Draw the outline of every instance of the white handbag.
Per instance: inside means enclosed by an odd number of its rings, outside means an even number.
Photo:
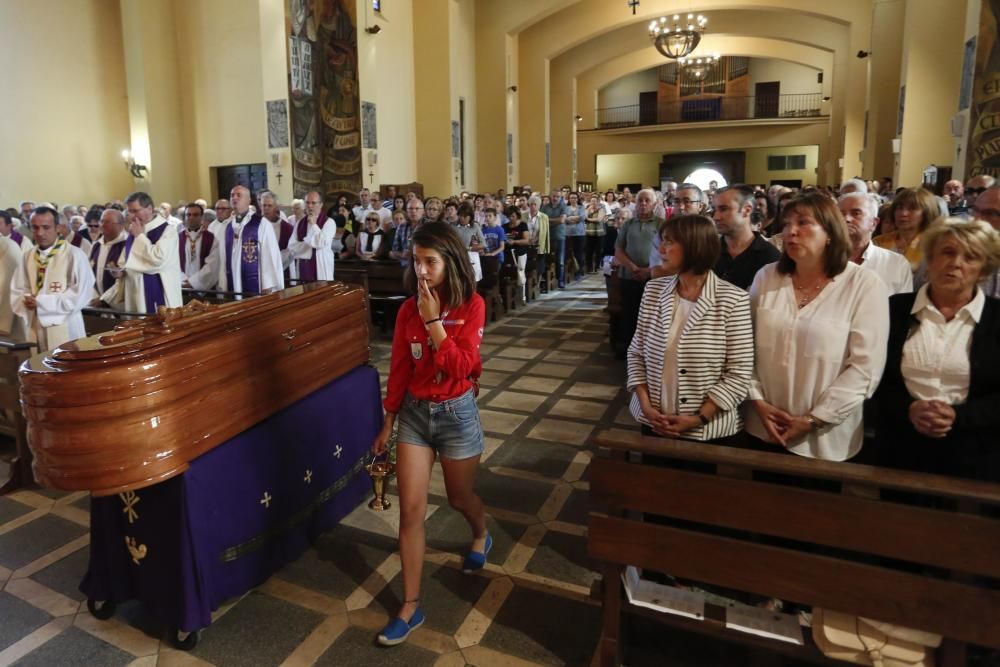
[[[912,629],[826,609],[814,608],[812,614],[813,639],[822,652],[829,657],[871,667],[931,667],[935,664],[934,649],[940,645],[942,637],[936,634]]]

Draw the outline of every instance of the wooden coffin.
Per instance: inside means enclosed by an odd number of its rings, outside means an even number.
[[[27,360],[20,369],[21,395],[36,478],[43,485],[66,490],[88,490],[100,496],[148,486],[184,472],[193,459],[369,360],[369,315],[364,291],[341,283],[310,283],[267,295],[225,304],[190,303],[179,309],[162,309],[157,315],[127,322],[110,332],[77,340]]]

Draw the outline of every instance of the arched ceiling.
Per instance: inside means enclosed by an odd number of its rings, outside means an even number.
[[[644,33],[650,21],[664,15],[679,13],[725,14],[737,11],[753,15],[766,22],[777,25],[783,24],[794,18],[808,17],[825,23],[828,28],[835,26],[869,25],[871,17],[872,0],[842,0],[838,2],[826,2],[802,0],[750,0],[742,2],[738,0],[701,0],[696,4],[678,0],[643,0],[634,17],[624,3],[613,0],[581,0],[533,22],[519,33],[520,43],[530,50],[539,52],[550,58],[555,58],[576,47],[605,37],[622,28],[639,25]],[[713,25],[710,18],[709,30]]]
[[[823,49],[788,43],[782,40],[734,35],[714,35],[706,35],[703,45],[705,53],[718,52],[728,56],[741,56],[757,58],[768,58],[797,63],[821,71],[827,71],[833,66],[833,58],[831,53]],[[648,46],[619,56],[578,74],[578,87],[581,91],[589,89],[599,90],[619,78],[641,71],[669,63],[654,47]]]

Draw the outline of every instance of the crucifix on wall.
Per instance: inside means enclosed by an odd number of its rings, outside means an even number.
[[[632,9],[632,14],[636,16],[636,10],[640,3],[640,0],[627,0],[627,6]]]

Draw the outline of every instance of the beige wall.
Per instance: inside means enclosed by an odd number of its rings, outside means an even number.
[[[415,92],[415,79],[413,59],[413,0],[395,0],[387,4],[379,15],[371,10],[371,0],[357,0],[358,23],[359,85],[361,100],[376,104],[377,142],[379,147],[373,156],[366,150],[363,160],[363,180],[366,186],[393,183],[409,183],[417,180],[415,117],[413,101]],[[382,31],[375,36],[364,32],[366,14],[369,25],[379,25]],[[371,171],[375,172],[374,183],[369,176]]]
[[[451,154],[451,112],[450,39],[439,38],[443,34],[450,34],[450,5],[453,0],[421,0],[420,11],[414,13],[413,27],[414,41],[414,69],[419,75],[415,91],[417,158],[417,173],[426,193],[441,196],[449,194],[453,188],[453,170]],[[431,40],[430,35],[438,36]]]
[[[0,68],[0,86],[6,92],[0,122],[0,140],[5,158],[0,161],[0,206],[13,206],[21,199],[50,200],[59,203],[93,203],[124,196],[134,185],[120,158],[120,151],[129,146],[129,127],[120,15],[117,0],[77,0],[59,3],[35,1],[5,2],[0,10],[0,42],[6,45],[4,61]]]
[[[867,96],[868,102],[868,131],[867,142],[864,148],[863,174],[866,179],[877,179],[894,175],[896,157],[892,151],[892,140],[896,135],[903,32],[900,28],[903,24],[906,3],[900,2],[877,3],[873,10],[873,34],[878,35],[878,49],[873,48],[868,60],[869,75]]]
[[[464,100],[465,107],[464,124],[465,148],[464,181],[460,181],[460,171],[456,162],[453,166],[452,186],[450,191],[439,193],[443,195],[457,194],[464,189],[478,191],[478,159],[477,138],[478,132],[476,118],[477,103],[476,96],[477,87],[475,57],[469,57],[477,52],[475,12],[476,8],[475,0],[452,0],[449,4],[450,61],[451,91],[450,97],[451,121],[460,121],[459,100]]]
[[[920,185],[923,169],[930,165],[951,165],[954,157],[955,139],[951,136],[950,120],[957,110],[966,19],[964,0],[942,3],[937,0],[907,0],[903,33],[903,53],[901,81],[906,87],[901,150],[895,180],[896,185],[909,186]]]
[[[822,92],[823,84],[817,82],[818,70],[800,64],[774,58],[751,58],[749,73],[750,78],[749,89],[749,94],[754,95],[755,85],[760,82],[769,82],[776,81],[780,82],[780,95],[818,93]]]
[[[640,183],[645,187],[654,187],[659,188],[659,166],[663,153],[635,153],[631,154],[612,154],[596,156],[596,160],[598,179],[595,188],[600,191],[605,191],[609,189],[617,189],[618,184],[625,183]]]
[[[756,148],[745,148],[745,182],[749,184],[769,184],[773,180],[801,180],[803,185],[815,185],[819,154],[819,148],[816,144],[795,146]],[[806,168],[802,170],[787,170],[771,171],[767,169],[768,157],[779,155],[806,155]]]
[[[635,105],[639,104],[639,93],[644,92],[657,92],[659,83],[659,67],[652,68],[628,74],[612,82],[598,91],[598,108],[604,108],[622,106]]]

